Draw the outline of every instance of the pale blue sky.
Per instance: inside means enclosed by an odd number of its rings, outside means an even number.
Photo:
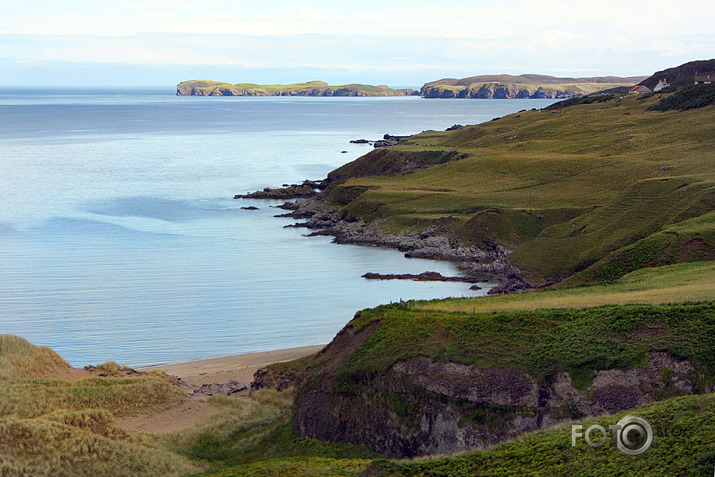
[[[640,75],[693,60],[715,58],[715,4],[712,0],[656,1],[589,0],[585,1],[483,0],[409,1],[250,1],[143,0],[100,2],[93,0],[27,0],[23,2],[2,1],[0,21],[0,85],[172,85],[184,79],[207,78],[232,82],[284,83],[322,79],[332,83],[359,82],[413,87],[443,77],[458,77],[494,73],[537,73],[561,76]]]

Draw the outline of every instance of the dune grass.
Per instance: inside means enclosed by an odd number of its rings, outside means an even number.
[[[69,364],[60,357],[56,352],[49,348],[45,347],[37,347],[31,344],[25,339],[12,335],[0,335],[0,379],[5,378],[17,378],[37,376],[41,376],[54,370],[69,368]]]
[[[126,377],[92,377],[70,381],[48,377],[70,369],[69,365],[50,348],[37,347],[16,336],[0,335],[0,457],[0,475],[95,475],[99,476],[170,475],[184,475],[201,471],[205,466],[180,456],[160,446],[152,439],[137,433],[127,432],[117,426],[116,418],[168,408],[187,399],[186,395],[160,374]],[[108,371],[118,371],[120,367],[114,363],[107,363],[102,367]]]

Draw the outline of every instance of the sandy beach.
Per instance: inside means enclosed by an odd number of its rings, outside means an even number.
[[[262,367],[279,362],[289,361],[316,353],[326,345],[315,345],[271,351],[250,353],[172,364],[151,366],[139,368],[145,370],[160,369],[169,374],[177,376],[192,385],[198,386],[210,383],[225,383],[231,380],[236,380],[242,382],[252,382],[255,371]]]

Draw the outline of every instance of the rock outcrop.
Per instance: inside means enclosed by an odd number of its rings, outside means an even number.
[[[269,188],[267,187],[262,190],[245,194],[236,194],[233,199],[274,199],[285,200],[299,198],[311,197],[318,194],[318,190],[322,187],[320,183],[315,181],[306,180],[301,184],[294,184],[279,188]]]
[[[308,220],[299,225],[311,229],[319,229],[311,234],[333,236],[335,243],[362,245],[375,245],[395,248],[402,252],[409,258],[427,258],[462,262],[461,268],[474,276],[503,275],[510,273],[515,277],[519,273],[506,261],[507,251],[495,245],[493,249],[488,250],[465,246],[450,234],[450,230],[445,227],[429,226],[420,233],[393,234],[383,231],[378,224],[368,223],[362,219],[347,218],[342,215],[339,206],[326,202],[323,197],[319,196],[281,205],[292,212],[280,215]]]
[[[349,395],[333,392],[338,369],[370,334],[370,328],[356,332],[346,327],[318,357],[325,364],[317,370],[309,371],[300,378],[296,387],[293,426],[297,435],[323,440],[356,443],[397,458],[453,453],[487,447],[515,437],[520,434],[545,428],[583,416],[617,412],[657,400],[659,395],[666,387],[677,394],[693,393],[692,376],[696,369],[689,360],[678,360],[666,353],[652,352],[646,368],[622,370],[618,369],[598,371],[592,384],[587,389],[576,389],[568,372],[557,373],[552,381],[544,382],[519,369],[483,368],[452,362],[439,361],[421,356],[395,363],[387,372],[360,382],[359,389]]]

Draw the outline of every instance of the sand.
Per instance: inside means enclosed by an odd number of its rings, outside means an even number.
[[[172,364],[145,367],[138,369],[145,370],[159,369],[169,374],[177,376],[192,385],[196,386],[212,383],[225,383],[231,380],[250,383],[253,379],[255,371],[270,364],[292,360],[316,353],[322,349],[325,345],[316,345],[272,351],[251,353]]]
[[[189,428],[211,416],[222,412],[222,409],[208,403],[191,400],[163,411],[118,419],[118,425],[123,428],[129,430],[137,430],[153,434],[177,431]]]
[[[160,369],[169,374],[174,375],[195,386],[210,383],[224,383],[233,380],[249,383],[253,380],[253,373],[260,368],[274,363],[294,360],[320,351],[324,345],[318,345],[265,352],[251,353],[173,364],[144,367],[137,369],[145,370]],[[137,430],[149,433],[165,433],[189,428],[215,414],[223,412],[221,408],[195,398],[168,409],[157,412],[119,419],[119,425],[126,429]]]

